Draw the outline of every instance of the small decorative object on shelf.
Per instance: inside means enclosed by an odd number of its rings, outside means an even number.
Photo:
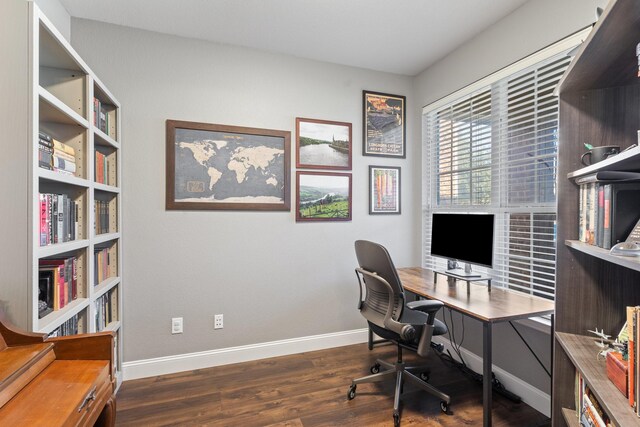
[[[620,146],[610,145],[604,146],[592,147],[586,152],[581,156],[581,161],[585,166],[589,166],[596,163],[606,159],[612,156],[620,153]],[[586,159],[587,155],[589,160],[587,164]],[[586,143],[585,147],[589,145]]]

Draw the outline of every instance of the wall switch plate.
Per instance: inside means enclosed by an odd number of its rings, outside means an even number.
[[[174,334],[179,334],[183,333],[183,320],[182,316],[177,318],[172,318],[172,322],[171,333]]]
[[[214,329],[222,329],[223,327],[223,314],[216,314],[214,317]]]

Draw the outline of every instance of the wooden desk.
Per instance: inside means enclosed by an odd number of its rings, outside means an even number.
[[[469,290],[465,281],[458,281],[450,285],[446,277],[439,275],[436,284],[434,280],[434,271],[417,267],[403,268],[397,270],[404,289],[424,298],[438,300],[451,309],[478,320],[483,323],[483,426],[491,426],[492,388],[492,325],[495,323],[528,318],[543,315],[554,314],[554,302],[545,299],[517,292],[495,287],[489,292],[485,284],[477,284],[471,283]]]

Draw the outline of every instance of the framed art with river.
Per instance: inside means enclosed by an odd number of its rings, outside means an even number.
[[[296,164],[297,168],[344,170],[352,170],[352,127],[351,123],[303,118],[296,118]]]

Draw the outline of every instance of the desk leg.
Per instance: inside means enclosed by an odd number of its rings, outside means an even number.
[[[491,427],[492,394],[492,326],[490,322],[483,322],[483,427]]]

